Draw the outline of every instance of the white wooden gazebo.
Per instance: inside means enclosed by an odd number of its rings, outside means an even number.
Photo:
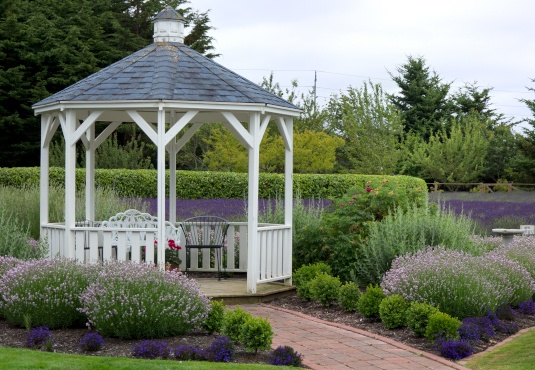
[[[155,247],[161,269],[164,258],[164,243],[155,246],[154,240],[166,240],[166,225],[176,225],[176,159],[181,149],[203,124],[221,122],[248,150],[248,220],[245,226],[247,238],[241,241],[246,257],[247,291],[255,294],[257,284],[280,280],[291,285],[292,253],[292,226],[293,118],[299,115],[299,109],[295,106],[189,48],[183,44],[184,25],[181,17],[174,9],[167,7],[154,19],[154,43],[114,64],[33,105],[36,115],[41,115],[41,229],[50,246],[50,258],[58,255],[83,261],[109,258],[141,260],[139,254],[133,250],[129,258],[126,252],[126,230],[100,228],[100,220],[95,220],[95,149],[123,123],[135,123],[157,146],[157,222],[153,228],[127,230],[130,234],[137,233],[145,238],[147,253],[146,263],[154,263],[150,250]],[[285,225],[262,225],[258,224],[259,151],[262,138],[270,122],[275,122],[285,144]],[[65,220],[61,223],[49,223],[49,143],[60,126],[65,142]],[[75,176],[76,144],[80,141],[84,144],[86,156],[86,222],[80,223],[75,218]],[[166,195],[166,152],[169,153],[170,193]],[[96,121],[109,124],[97,137],[95,130]],[[165,220],[167,195],[170,199],[169,220]],[[117,238],[116,253],[111,254],[112,237]]]

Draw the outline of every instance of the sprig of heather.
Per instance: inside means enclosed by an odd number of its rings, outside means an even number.
[[[386,273],[382,283],[382,287],[387,295],[399,294],[409,301],[425,302],[437,307],[443,312],[461,318],[484,315],[488,310],[495,311],[501,304],[509,304],[513,305],[529,298],[535,290],[535,282],[526,270],[518,263],[498,255],[473,256],[461,251],[449,250],[442,247],[435,247],[397,258],[392,264],[392,269]]]
[[[126,262],[110,262],[103,269],[99,275],[98,281],[90,285],[81,297],[82,305],[81,311],[89,317],[89,324],[95,327],[103,336],[131,339],[162,338],[186,333],[202,323],[207,316],[209,309],[209,301],[199,288],[196,282],[187,278],[179,272],[163,272],[149,265]]]
[[[51,329],[64,328],[83,323],[85,319],[84,315],[78,311],[80,304],[79,298],[89,284],[96,278],[95,267],[88,267],[77,264],[73,261],[62,259],[52,260],[34,260],[21,263],[5,273],[0,283],[1,300],[3,301],[2,310],[7,320],[14,325],[25,326],[25,315],[30,321],[32,326],[46,326]]]

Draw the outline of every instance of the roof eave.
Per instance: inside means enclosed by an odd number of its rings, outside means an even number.
[[[263,103],[238,103],[220,102],[188,101],[164,100],[134,100],[130,101],[59,101],[42,105],[32,105],[35,115],[37,115],[57,110],[62,111],[66,109],[87,109],[110,110],[153,109],[155,110],[172,109],[201,110],[206,111],[248,111],[252,112],[256,111],[289,116],[296,117],[300,115],[302,110]]]

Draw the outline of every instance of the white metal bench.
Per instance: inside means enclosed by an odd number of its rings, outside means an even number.
[[[150,238],[157,242],[158,218],[147,213],[143,213],[134,209],[130,209],[126,211],[118,213],[106,221],[103,221],[100,226],[104,228],[117,229],[112,231],[112,246],[117,247],[119,240],[120,229],[153,229],[149,231],[139,231],[135,232],[131,231],[126,231],[126,247],[129,252],[134,252],[131,250],[133,244],[142,248],[147,247],[147,232],[151,232],[154,234],[154,238]],[[179,242],[179,230],[173,224],[168,221],[165,221],[166,241],[173,240],[178,244]],[[136,233],[139,240],[133,243]],[[167,244],[163,244],[164,248]]]

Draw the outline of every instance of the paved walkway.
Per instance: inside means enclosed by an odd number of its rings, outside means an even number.
[[[273,348],[283,345],[289,345],[299,353],[303,355],[303,363],[313,369],[327,369],[331,370],[346,369],[373,370],[381,369],[386,370],[409,369],[413,370],[428,369],[439,370],[468,369],[462,366],[444,359],[435,355],[418,350],[384,337],[344,325],[329,322],[306,315],[266,304],[250,304],[239,306],[255,316],[267,317],[274,331]]]

